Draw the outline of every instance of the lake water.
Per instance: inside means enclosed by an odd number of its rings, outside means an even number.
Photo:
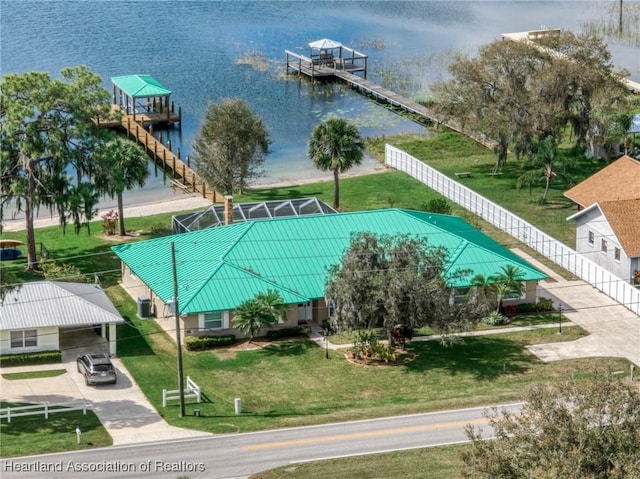
[[[138,73],[151,74],[173,91],[172,100],[183,110],[183,128],[168,130],[174,147],[180,147],[184,158],[191,149],[191,143],[203,118],[207,103],[227,98],[243,98],[266,123],[273,142],[265,167],[267,175],[257,183],[293,182],[320,176],[306,157],[306,143],[315,124],[333,114],[354,120],[364,136],[388,135],[406,131],[423,132],[423,128],[392,113],[339,84],[312,84],[284,74],[285,48],[308,55],[308,42],[328,37],[369,55],[369,80],[386,82],[409,96],[424,95],[430,82],[446,76],[446,62],[453,51],[475,53],[479,46],[499,38],[501,33],[552,27],[580,31],[584,22],[605,15],[603,8],[618,2],[434,1],[162,1],[52,1],[0,0],[1,73],[46,71],[55,76],[63,67],[84,64],[102,76],[105,87],[111,89],[110,77]],[[638,49],[611,43],[615,65],[631,70],[633,80],[640,81],[640,56]],[[151,178],[144,192],[127,193],[128,203],[168,193],[160,178]],[[237,61],[241,58],[257,55],[265,60],[258,68]]]

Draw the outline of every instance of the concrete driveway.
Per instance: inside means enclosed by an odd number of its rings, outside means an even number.
[[[538,295],[552,299],[556,308],[562,305],[562,313],[569,320],[589,332],[590,336],[573,341],[536,345],[527,347],[543,361],[550,361],[590,357],[622,357],[640,366],[640,317],[582,280],[567,281],[521,250],[512,249],[518,254],[540,270],[548,274],[551,280],[541,281],[538,287]]]
[[[202,432],[184,429],[168,425],[154,409],[119,358],[111,358],[118,372],[118,382],[113,385],[86,386],[82,375],[76,371],[76,355],[87,352],[103,352],[107,342],[90,328],[84,331],[76,331],[79,347],[63,350],[63,364],[11,367],[2,368],[2,374],[27,371],[65,369],[67,373],[51,378],[12,380],[0,379],[1,398],[6,401],[32,403],[56,403],[78,401],[85,401],[98,417],[113,439],[114,445],[127,444],[160,440],[197,437],[210,435]]]

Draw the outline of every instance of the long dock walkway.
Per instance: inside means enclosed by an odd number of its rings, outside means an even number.
[[[492,140],[488,139],[482,135],[472,133],[463,129],[455,123],[450,121],[443,121],[437,117],[435,113],[424,106],[414,101],[404,97],[375,83],[348,72],[335,70],[334,76],[346,82],[348,85],[362,93],[373,97],[378,101],[385,102],[396,107],[419,116],[436,125],[443,125],[468,137],[488,148],[493,148],[496,143]]]
[[[223,201],[223,195],[219,194],[201,178],[186,164],[181,160],[180,156],[175,154],[152,134],[146,130],[142,124],[133,120],[133,116],[124,114],[122,121],[122,127],[126,130],[128,138],[132,137],[142,145],[149,156],[164,167],[171,170],[174,183],[183,190],[189,192],[199,192],[203,197],[209,199],[214,203]]]

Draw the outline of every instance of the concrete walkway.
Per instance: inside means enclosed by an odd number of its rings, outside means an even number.
[[[514,248],[512,251],[549,276],[549,280],[540,282],[538,289],[538,296],[552,299],[556,308],[562,307],[562,314],[567,321],[562,327],[579,326],[589,332],[589,336],[573,341],[568,341],[528,346],[529,350],[544,362],[593,357],[618,357],[625,358],[640,366],[640,317],[619,304],[583,281],[568,281],[520,249]],[[525,327],[507,328],[459,333],[460,336],[489,335],[546,328],[558,328],[558,323]],[[346,349],[353,345],[347,344],[335,345],[330,342],[326,345],[323,331],[318,325],[312,325],[308,336],[321,347],[332,349]],[[412,342],[440,339],[437,335],[421,337],[413,337]]]

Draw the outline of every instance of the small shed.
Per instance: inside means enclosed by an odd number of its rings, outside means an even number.
[[[170,109],[169,104],[171,91],[150,75],[142,74],[129,75],[112,77],[111,79],[113,86],[113,104],[118,105],[124,112],[133,116],[134,121],[136,121],[136,114],[151,113],[166,113],[166,120],[170,119]]]

